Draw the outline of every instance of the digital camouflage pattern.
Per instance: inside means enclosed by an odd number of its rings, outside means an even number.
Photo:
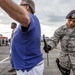
[[[60,42],[61,47],[61,51],[59,56],[60,64],[61,66],[69,70],[72,68],[75,68],[75,27],[72,28],[68,28],[67,25],[64,25],[60,27],[55,31],[53,38],[52,36],[50,41],[49,44],[52,48],[53,49],[56,47],[59,42]]]

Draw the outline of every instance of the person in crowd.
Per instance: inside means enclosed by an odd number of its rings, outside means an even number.
[[[67,23],[66,24],[59,27],[55,32],[53,37],[51,37],[51,39],[48,43],[47,41],[47,46],[44,46],[44,49],[47,54],[50,50],[51,50],[55,48],[60,41],[61,50],[60,54],[58,58],[56,60],[57,65],[62,74],[63,75],[70,75],[70,71],[72,70],[73,71],[73,75],[75,75],[75,10],[71,10],[73,11],[70,11],[66,17],[67,21]]]
[[[17,25],[14,21],[13,23],[12,21],[11,26],[12,31],[11,36],[11,41],[10,44],[12,41],[13,37],[16,30]],[[11,51],[11,43],[10,46],[10,62],[13,66],[14,65],[12,61],[11,54],[12,54]],[[14,72],[15,70],[11,65],[11,69],[7,72]],[[11,74],[14,75],[16,75],[16,73]]]
[[[19,5],[15,3],[11,0],[0,0],[0,7],[12,18],[20,23],[17,29],[14,34],[12,41],[11,47],[12,51],[12,58],[14,66],[13,66],[16,71],[17,75],[43,75],[44,67],[44,62],[41,50],[40,51],[41,47],[41,31],[40,24],[39,20],[35,14],[34,16],[35,10],[35,4],[33,0],[21,0],[21,1],[20,5]]]

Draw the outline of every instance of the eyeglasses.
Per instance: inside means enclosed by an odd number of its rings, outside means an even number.
[[[33,13],[32,9],[29,4],[20,4],[20,6],[24,6],[28,5],[32,13]]]
[[[29,5],[27,4],[21,4],[19,5],[24,6]]]

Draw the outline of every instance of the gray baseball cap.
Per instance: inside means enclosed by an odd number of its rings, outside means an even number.
[[[29,5],[31,9],[33,14],[35,13],[35,4],[33,0],[21,0],[24,1],[22,4],[28,4]]]
[[[75,10],[72,10],[71,13],[70,11],[66,17],[66,19],[70,19],[69,18],[75,19]]]

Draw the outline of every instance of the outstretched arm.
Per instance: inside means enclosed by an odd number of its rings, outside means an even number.
[[[18,5],[11,0],[0,0],[0,7],[12,18],[20,23],[25,27],[29,27],[28,26],[30,22],[30,18],[28,13],[25,9],[24,7]]]

